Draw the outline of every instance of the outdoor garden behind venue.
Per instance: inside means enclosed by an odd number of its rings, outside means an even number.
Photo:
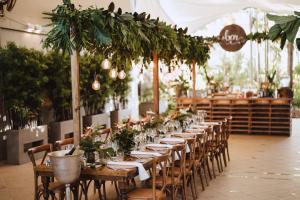
[[[225,199],[299,199],[300,176],[299,172],[300,108],[300,3],[295,0],[232,1],[158,0],[84,0],[61,0],[37,2],[33,0],[0,0],[0,200],[37,199],[132,199],[139,200],[188,199]]]

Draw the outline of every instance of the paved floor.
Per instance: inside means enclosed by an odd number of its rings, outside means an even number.
[[[198,199],[209,200],[285,200],[300,199],[300,119],[293,121],[293,131],[291,137],[277,136],[261,136],[239,135],[232,135],[230,142],[230,147],[231,161],[228,166],[222,174],[218,175],[216,179],[211,181],[209,187],[203,192],[201,191],[200,184],[198,184]],[[0,165],[0,200],[33,200],[33,176],[31,163],[17,166]]]

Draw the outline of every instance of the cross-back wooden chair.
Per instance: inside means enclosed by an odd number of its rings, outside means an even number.
[[[164,200],[166,199],[166,195],[165,191],[167,182],[167,167],[168,159],[169,155],[161,155],[163,156],[153,158],[153,161],[151,173],[152,177],[151,178],[151,188],[141,188],[135,189],[132,191],[127,194],[129,200]],[[158,178],[161,182],[161,186],[157,189],[157,180]]]
[[[62,150],[64,146],[65,147],[66,145],[70,145],[74,144],[74,138],[65,138],[67,139],[60,140],[55,142],[54,147],[55,150]]]
[[[53,177],[41,177],[36,169],[38,165],[42,165],[46,164],[45,163],[45,160],[48,154],[48,153],[52,151],[51,145],[49,144],[45,144],[43,145],[31,148],[27,152],[33,166],[34,176],[34,198],[35,200],[39,200],[42,196],[47,199],[49,195],[50,195],[52,199],[56,199],[55,194],[58,193],[61,200],[64,196],[64,185],[58,182],[54,181]],[[35,158],[35,155],[39,153],[44,153],[43,157],[40,163],[38,164]],[[41,179],[41,183],[42,182],[46,181],[50,183],[47,189],[48,193],[46,192],[46,188],[44,188],[43,184],[39,184],[39,177]],[[44,180],[47,179],[49,180]]]
[[[167,169],[166,188],[167,192],[170,193],[173,200],[177,199],[177,195],[179,190],[181,190],[182,199],[185,200],[186,198],[186,193],[185,176],[186,148],[186,144],[184,143],[185,144],[180,144],[174,145],[172,149],[171,150],[171,155],[169,161],[169,165]],[[156,180],[156,186],[161,188],[163,184],[161,177],[157,177]]]
[[[205,157],[206,149],[205,151],[207,139],[207,133],[205,132],[202,134],[198,134],[196,138],[196,142],[195,159],[195,167],[197,172],[198,172],[202,187],[202,190],[205,190],[204,182],[203,180],[203,176],[204,176],[206,183],[207,187],[209,185],[206,173],[206,162]]]
[[[196,141],[196,137],[194,138],[186,138],[187,146],[188,146],[190,151],[187,154],[186,159],[185,178],[186,182],[185,184],[190,187],[192,194],[192,196],[194,200],[197,198],[196,189],[195,174],[196,170],[195,169],[195,165]]]

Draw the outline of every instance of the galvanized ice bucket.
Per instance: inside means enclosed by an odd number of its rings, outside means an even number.
[[[53,167],[54,175],[57,180],[62,183],[66,185],[66,200],[71,200],[70,184],[77,180],[79,178],[81,170],[81,164],[80,160],[81,154],[73,155],[64,155],[70,150],[62,150],[60,151],[56,151],[49,153],[50,161],[51,159],[51,164]]]
[[[49,153],[49,155],[51,162],[52,167],[53,165],[54,175],[58,181],[64,184],[69,184],[75,181],[79,178],[81,170],[81,164],[80,159],[81,155],[64,155],[70,150],[62,150],[60,151],[56,151]]]

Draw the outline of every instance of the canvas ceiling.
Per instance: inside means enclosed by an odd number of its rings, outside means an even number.
[[[116,7],[120,7],[125,11],[133,11],[150,13],[152,17],[159,17],[163,20],[172,24],[176,24],[181,27],[188,27],[190,33],[194,33],[206,24],[207,24],[227,14],[251,7],[258,8],[269,12],[290,13],[295,10],[300,11],[300,0],[114,0]],[[50,11],[63,1],[61,0],[18,0],[15,9],[11,12],[5,12],[6,18],[0,18],[0,26],[16,26],[18,21],[20,26],[25,25],[29,23],[34,24],[39,24],[44,25],[48,23],[43,17],[42,12]],[[72,0],[77,5],[81,5],[85,8],[89,6],[107,7],[111,0]]]

